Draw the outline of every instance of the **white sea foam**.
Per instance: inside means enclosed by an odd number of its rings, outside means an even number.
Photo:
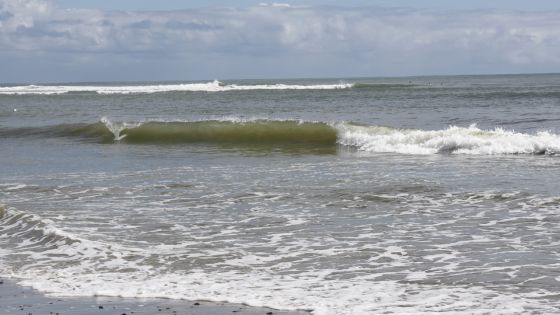
[[[291,310],[311,310],[314,315],[332,315],[389,313],[430,314],[434,313],[453,314],[520,314],[526,311],[526,306],[531,304],[528,300],[515,295],[497,293],[483,288],[437,287],[412,284],[401,284],[395,281],[377,281],[373,279],[355,279],[351,282],[340,280],[327,280],[312,273],[299,276],[272,277],[266,273],[250,272],[243,275],[233,272],[208,273],[201,271],[194,271],[188,274],[160,275],[148,274],[139,272],[134,274],[112,273],[95,274],[82,272],[75,268],[76,275],[69,276],[67,272],[54,272],[47,277],[43,275],[34,275],[32,279],[21,281],[25,285],[29,285],[41,291],[63,296],[88,295],[132,297],[152,297],[196,300],[223,301]]]
[[[164,266],[160,268],[149,267],[141,262],[149,256],[157,257],[179,251],[186,246],[157,246],[142,249],[88,240],[58,229],[53,221],[10,209],[10,215],[24,217],[3,228],[21,228],[23,234],[31,222],[33,233],[57,236],[51,242],[57,244],[41,252],[33,252],[34,242],[18,246],[19,255],[30,255],[32,260],[25,262],[29,268],[22,268],[12,276],[19,278],[21,284],[30,286],[47,293],[63,296],[78,296],[91,295],[133,297],[158,297],[178,299],[220,301],[295,310],[311,310],[314,315],[333,315],[387,313],[408,313],[425,314],[434,313],[473,314],[523,314],[532,303],[527,298],[513,294],[495,292],[481,287],[435,286],[376,279],[381,275],[364,273],[349,280],[334,277],[340,270],[331,269],[311,270],[293,274],[275,274],[273,270],[292,265],[285,263],[275,263],[281,257],[275,254],[264,256],[251,255],[225,262],[228,266],[239,266],[251,269],[243,273],[228,270],[210,272],[200,269],[188,270],[170,273]],[[398,246],[387,246],[379,256],[406,255],[405,250]],[[409,280],[422,280],[427,274],[411,273]],[[9,267],[0,265],[0,274],[9,275]],[[49,257],[49,264],[40,263],[45,257]],[[202,256],[193,255],[185,261]],[[39,238],[38,242],[44,242],[46,238]]]
[[[452,126],[446,129],[429,131],[412,129],[400,129],[378,126],[360,126],[348,124],[338,124],[339,136],[338,142],[343,145],[354,147],[362,151],[425,155],[429,154],[444,153],[478,155],[515,154],[542,154],[553,155],[560,152],[560,135],[544,131],[533,134],[527,134],[496,128],[492,130],[482,130],[473,125],[467,128]]]
[[[0,94],[11,95],[42,94],[40,95],[62,94],[74,92],[86,92],[102,94],[124,94],[147,93],[170,92],[221,92],[251,90],[322,90],[343,89],[352,88],[354,84],[341,82],[337,84],[311,84],[307,85],[297,84],[260,84],[250,85],[224,84],[217,80],[211,82],[203,83],[170,84],[148,85],[132,85],[110,86],[78,85],[33,85],[4,87],[0,87]]]

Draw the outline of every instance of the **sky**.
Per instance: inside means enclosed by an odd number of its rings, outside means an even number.
[[[525,10],[529,11],[552,10],[556,10],[560,9],[560,2],[557,0],[540,0],[536,1],[518,0],[472,0],[468,1],[446,0],[331,0],[295,0],[289,4],[296,5],[321,6],[364,7],[371,6],[396,7],[424,9],[490,9],[506,8],[512,10]],[[197,8],[218,7],[231,7],[233,2],[237,8],[258,5],[267,1],[259,0],[236,0],[235,2],[231,0],[192,0],[188,1],[182,0],[114,0],[110,1],[90,0],[57,0],[53,2],[63,8],[86,8],[108,10],[177,10]]]
[[[208,0],[204,1],[154,0],[0,0],[0,83],[187,80],[286,78],[334,78],[427,75],[560,72],[560,1],[526,1],[376,0],[354,0],[340,1],[296,0],[280,3],[246,0]]]

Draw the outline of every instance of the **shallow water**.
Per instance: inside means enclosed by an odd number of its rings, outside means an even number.
[[[28,93],[0,94],[0,201],[4,206],[0,229],[0,274],[14,277],[40,290],[60,295],[115,295],[215,300],[286,309],[308,309],[317,314],[426,313],[559,313],[560,227],[556,214],[560,209],[559,159],[560,75],[519,75],[369,79],[209,82],[204,91],[184,90],[189,82],[126,84],[84,84],[87,88],[57,86],[58,94],[44,94],[53,88],[15,87]],[[163,84],[165,91],[153,91]]]

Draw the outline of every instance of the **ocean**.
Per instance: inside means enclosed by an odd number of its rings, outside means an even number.
[[[0,86],[0,275],[55,296],[89,296],[96,295],[224,301],[289,310],[310,310],[314,314],[548,314],[560,312],[560,74],[533,75],[453,76],[390,78],[201,81],[193,82],[122,82],[43,85],[5,84]]]

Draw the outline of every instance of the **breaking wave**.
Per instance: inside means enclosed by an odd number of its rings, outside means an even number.
[[[354,84],[341,82],[337,84],[312,84],[308,85],[288,84],[257,84],[251,85],[225,84],[216,80],[211,82],[202,83],[169,84],[147,85],[96,86],[92,85],[30,85],[20,86],[0,87],[0,95],[27,95],[32,94],[47,95],[71,93],[84,93],[111,94],[124,94],[174,92],[222,92],[233,91],[256,90],[322,90],[345,89],[352,88]]]
[[[115,122],[104,117],[99,122],[91,124],[68,124],[36,128],[5,129],[0,131],[1,136],[56,136],[89,139],[102,143],[149,144],[209,143],[269,146],[302,146],[308,148],[328,147],[334,149],[341,147],[364,152],[424,155],[434,154],[483,155],[524,154],[531,155],[555,155],[560,152],[560,135],[545,131],[534,134],[523,133],[497,128],[489,130],[479,129],[475,124],[468,127],[451,126],[445,129],[437,130],[406,129],[381,126],[372,126],[341,122],[315,122],[311,121],[258,119],[250,120],[232,119],[224,120],[177,121]]]
[[[339,125],[339,138],[338,143],[347,146],[355,147],[359,150],[369,152],[381,152],[422,155],[427,154],[458,154],[481,155],[516,154],[554,155],[560,152],[560,135],[544,131],[533,134],[519,133],[498,128],[491,130],[482,130],[473,125],[466,127],[451,126],[446,129],[429,131],[413,129],[401,129],[379,126],[357,126],[349,124]]]

